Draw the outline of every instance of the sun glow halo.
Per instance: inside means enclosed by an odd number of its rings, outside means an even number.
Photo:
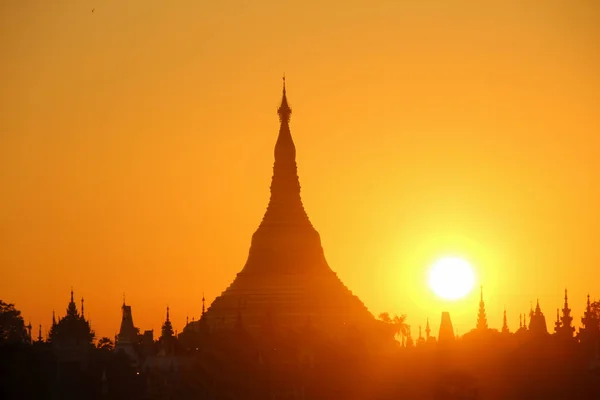
[[[465,296],[471,291],[475,283],[475,279],[472,267],[466,260],[456,257],[444,257],[436,262],[429,271],[428,282],[430,289],[439,297],[449,300],[456,300]]]

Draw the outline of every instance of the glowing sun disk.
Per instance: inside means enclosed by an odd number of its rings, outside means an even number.
[[[436,262],[429,271],[428,282],[430,289],[439,297],[449,300],[455,300],[466,296],[473,288],[475,281],[473,270],[470,264],[466,261],[457,257],[444,257]]]

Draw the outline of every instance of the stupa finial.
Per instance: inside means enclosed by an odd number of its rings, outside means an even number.
[[[285,73],[282,78],[283,82],[283,88],[281,104],[279,108],[278,107],[278,112],[280,119],[281,123],[288,123],[290,119],[292,111],[289,105],[287,100],[286,89],[286,82]]]

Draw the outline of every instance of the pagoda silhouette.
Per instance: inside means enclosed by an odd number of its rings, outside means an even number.
[[[380,326],[381,322],[375,319],[359,298],[344,285],[326,261],[319,234],[312,225],[302,203],[296,160],[296,149],[291,135],[289,123],[292,111],[288,103],[284,78],[282,99],[278,111],[280,127],[274,151],[274,164],[269,203],[261,223],[253,235],[246,264],[226,290],[215,299],[204,315],[211,329],[233,329],[240,314],[243,315],[244,328],[250,333],[257,335],[264,333],[265,329],[286,331],[299,330],[307,326],[333,336],[347,328],[357,329],[364,333]]]

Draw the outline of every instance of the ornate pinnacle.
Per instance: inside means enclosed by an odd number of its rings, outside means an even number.
[[[523,320],[522,322],[523,318],[521,313],[519,316],[519,328],[522,328],[523,326]]]
[[[480,291],[481,289],[479,308],[478,312],[477,325],[477,329],[482,329],[484,330],[488,328],[485,309],[485,304],[483,300],[483,289],[482,285]]]
[[[288,104],[286,93],[285,78],[285,74],[283,77],[283,91],[281,104],[279,108],[278,107],[278,112],[280,119],[281,123],[285,122],[285,123],[289,122],[291,115],[292,111]]]
[[[587,299],[587,311],[590,311],[591,307],[590,300],[590,296],[588,292]]]

